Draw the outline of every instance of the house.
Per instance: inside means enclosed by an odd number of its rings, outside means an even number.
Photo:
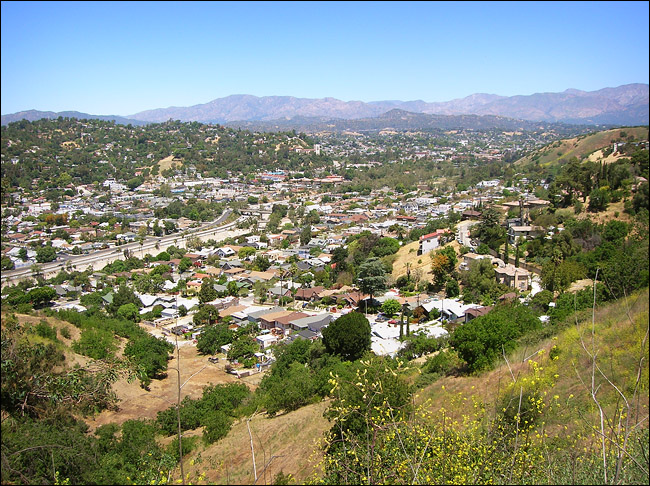
[[[462,304],[456,299],[443,299],[441,300],[435,300],[421,304],[414,312],[418,312],[417,309],[422,309],[428,317],[434,308],[438,310],[442,316],[443,319],[450,321],[465,320],[465,313],[470,309],[480,307],[478,304]]]
[[[504,266],[495,268],[496,278],[497,282],[508,286],[508,287],[517,289],[523,292],[528,290],[531,276],[529,271],[525,269],[516,267],[510,263]]]
[[[289,322],[291,328],[297,331],[309,330],[315,333],[320,333],[324,327],[334,320],[334,317],[330,314],[320,314],[312,316],[296,319]]]
[[[222,270],[229,270],[235,268],[241,268],[243,267],[243,263],[238,259],[235,259],[227,261],[221,262],[220,261],[219,265]]]
[[[223,271],[224,274],[229,277],[234,277],[234,276],[243,274],[246,270],[243,268],[239,267],[235,267]]]
[[[308,329],[304,329],[295,333],[290,336],[290,339],[294,340],[297,339],[305,339],[315,341],[318,337],[318,333],[316,333]]]
[[[281,297],[291,297],[292,295],[291,289],[286,284],[282,286],[277,286],[273,287],[268,290],[268,297],[273,300],[278,299]]]
[[[284,311],[284,308],[276,306],[272,308],[267,308],[253,312],[249,313],[248,318],[249,322],[259,324],[262,316],[272,313],[276,313],[280,311]]]
[[[517,226],[513,225],[508,228],[508,233],[509,243],[515,244],[517,239],[521,237],[525,239],[531,239],[544,233],[543,227],[527,225],[523,226]]]
[[[232,248],[228,247],[221,247],[216,250],[216,256],[217,254],[220,258],[224,258],[233,256],[237,254]]]
[[[244,310],[248,307],[244,305],[232,305],[230,306],[219,310],[219,317],[223,319],[223,318]]]
[[[283,310],[276,312],[268,313],[261,316],[260,317],[259,325],[261,329],[272,329],[276,327],[276,319],[289,316],[295,313],[292,311]]]
[[[469,309],[465,312],[465,323],[469,322],[469,321],[481,316],[486,315],[491,309],[492,311],[493,306],[483,306],[485,307],[480,307]]]
[[[417,218],[413,216],[399,215],[397,215],[396,218],[397,221],[409,222],[413,223],[417,222]]]
[[[462,212],[461,217],[462,220],[478,220],[480,217],[482,213],[477,211],[471,210],[466,210]]]
[[[259,345],[261,349],[266,349],[280,340],[280,336],[274,334],[268,333],[270,334],[263,334],[256,336],[255,340]]]
[[[307,317],[311,317],[307,314],[302,312],[292,312],[291,314],[277,318],[275,320],[275,327],[278,327],[286,331],[292,328],[291,323],[296,320]]]
[[[437,248],[443,244],[443,237],[449,233],[449,230],[445,229],[440,229],[432,233],[421,236],[419,240],[419,244],[418,255],[422,255],[428,253],[433,250]]]
[[[364,294],[359,291],[353,291],[351,292],[344,293],[334,296],[336,297],[337,305],[341,303],[348,306],[353,307],[358,307],[362,301],[368,298],[369,296],[368,294]]]
[[[326,289],[322,286],[317,286],[312,288],[302,288],[297,290],[294,296],[296,300],[309,301],[313,301],[319,299],[319,294]]]

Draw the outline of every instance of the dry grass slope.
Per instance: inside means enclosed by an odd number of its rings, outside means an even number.
[[[189,470],[191,477],[204,473],[206,484],[255,484],[250,436],[252,436],[258,480],[256,484],[271,484],[275,475],[281,471],[294,477],[298,484],[302,484],[314,474],[313,467],[321,456],[318,447],[318,442],[331,425],[322,415],[330,402],[325,401],[306,406],[298,410],[271,418],[263,414],[253,416],[248,425],[245,419],[235,424],[224,439],[204,449],[193,453],[184,462],[186,475]],[[247,432],[250,424],[251,435]]]
[[[627,128],[604,131],[589,135],[559,141],[538,150],[524,157],[516,162],[517,165],[526,165],[532,163],[535,156],[539,154],[540,156],[538,161],[540,165],[544,166],[568,160],[569,158],[576,157],[580,160],[584,159],[595,152],[611,145],[612,140],[621,141],[621,132],[625,132],[627,137],[632,135],[638,140],[648,140],[648,129],[644,127]]]

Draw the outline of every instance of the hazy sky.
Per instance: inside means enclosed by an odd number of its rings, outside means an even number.
[[[94,114],[130,115],[147,109],[193,105],[234,94],[315,98],[331,97],[347,101],[403,100],[447,101],[479,92],[508,96],[561,91],[571,88],[589,91],[626,84],[649,82],[649,2],[211,2],[1,2],[1,113],[7,114],[30,109],[49,111],[73,110]]]

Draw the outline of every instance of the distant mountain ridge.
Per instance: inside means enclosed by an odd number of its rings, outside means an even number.
[[[96,119],[108,121],[114,121],[119,124],[143,125],[149,123],[142,121],[115,115],[95,115],[74,111],[55,112],[49,111],[29,110],[1,116],[1,125],[6,125],[10,123],[22,120],[33,121],[39,120],[44,118],[51,119],[55,119],[61,117],[66,118],[89,119]]]
[[[491,115],[440,115],[411,112],[396,108],[389,111],[373,117],[354,119],[334,119],[323,117],[307,117],[301,116],[276,120],[236,121],[224,123],[227,127],[267,132],[296,130],[309,133],[318,132],[340,132],[347,131],[364,132],[436,130],[469,129],[477,130],[496,129],[510,131],[533,131],[543,129],[558,129],[564,125],[570,131],[584,125],[570,125],[546,122],[535,122]]]
[[[283,96],[258,97],[250,95],[233,95],[190,107],[172,107],[145,111],[128,116],[134,119],[153,122],[162,122],[170,119],[217,123],[224,123],[236,121],[268,121],[299,117],[318,117],[344,119],[348,120],[375,117],[393,109],[436,115],[491,115],[533,121],[557,122],[585,124],[647,124],[649,119],[649,85],[637,83],[590,92],[572,89],[559,93],[540,93],[507,97],[481,93],[446,102],[406,101],[346,102],[333,98],[312,99]]]
[[[161,108],[139,112],[125,117],[112,115],[92,115],[76,112],[42,112],[34,110],[2,116],[2,125],[23,119],[32,120],[43,118],[69,117],[114,120],[118,123],[127,124],[161,123],[168,120],[195,121],[206,123],[281,122],[285,120],[353,120],[374,118],[395,109],[418,114],[458,116],[465,115],[484,115],[536,122],[563,123],[587,125],[643,125],[649,123],[649,84],[636,83],[589,92],[570,88],[560,93],[539,93],[506,97],[492,94],[479,93],[446,102],[404,101],[395,100],[370,102],[354,101],[347,102],[330,97],[316,99],[285,96],[274,96],[232,95],[189,107],[177,107]]]

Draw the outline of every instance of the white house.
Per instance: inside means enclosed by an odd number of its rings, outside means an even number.
[[[441,237],[447,234],[449,230],[443,229],[420,237],[419,244],[418,255],[422,255],[428,253],[433,250],[441,246]]]

